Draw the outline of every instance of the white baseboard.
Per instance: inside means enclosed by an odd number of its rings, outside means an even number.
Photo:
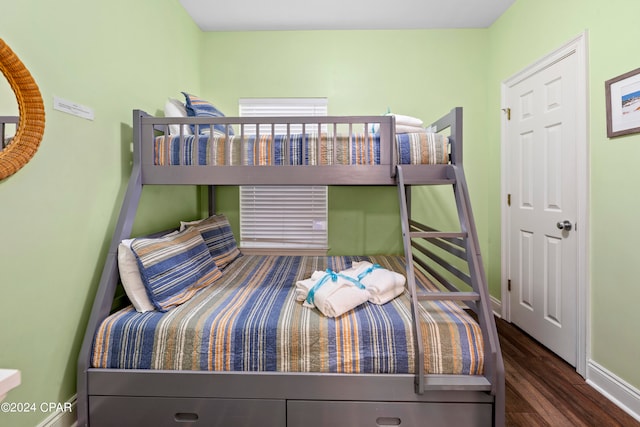
[[[64,408],[68,408],[68,410],[61,409],[51,413],[47,418],[37,425],[37,427],[73,427],[77,425],[77,417],[76,408],[77,396],[75,395],[62,405]]]
[[[500,300],[493,296],[490,296],[490,300],[492,308],[494,315],[498,318],[502,318],[502,305]]]
[[[587,365],[587,383],[597,390],[606,397],[638,421],[640,421],[640,391],[594,361],[590,360]]]

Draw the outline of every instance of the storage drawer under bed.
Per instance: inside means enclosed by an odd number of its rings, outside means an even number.
[[[301,401],[289,400],[287,404],[287,427],[348,427],[427,426],[431,427],[472,426],[492,426],[492,405],[479,403],[450,403],[428,402],[421,403],[389,402],[318,401]]]
[[[90,410],[90,427],[129,427],[151,426],[155,427],[172,426],[177,427],[202,426],[213,427],[218,426],[222,427],[239,426],[282,427],[286,425],[286,405],[285,400],[251,399],[180,398],[140,397],[90,396],[89,402]]]
[[[352,401],[319,401],[260,399],[176,398],[143,397],[90,396],[90,427],[114,426],[125,427],[154,426],[195,427],[199,426],[278,427],[375,427],[427,425],[431,427],[470,426],[492,426],[492,405],[487,403],[435,402],[374,402]]]

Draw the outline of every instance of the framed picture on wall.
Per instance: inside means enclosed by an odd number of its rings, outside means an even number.
[[[640,132],[640,68],[634,70],[611,79],[605,82],[607,123],[607,137],[610,138]]]

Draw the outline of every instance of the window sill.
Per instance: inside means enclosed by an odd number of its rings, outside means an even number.
[[[247,255],[270,255],[293,256],[326,256],[328,252],[328,249],[302,249],[270,248],[240,248],[241,253]]]

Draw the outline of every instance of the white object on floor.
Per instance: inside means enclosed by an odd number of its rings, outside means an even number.
[[[20,385],[21,381],[20,371],[11,369],[0,369],[0,401],[4,400],[8,392],[14,388]]]

